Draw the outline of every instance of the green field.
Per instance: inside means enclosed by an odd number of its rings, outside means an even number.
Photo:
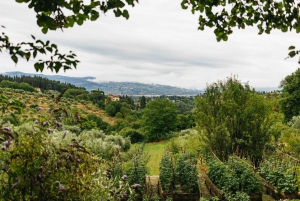
[[[159,175],[159,163],[163,155],[163,153],[165,149],[168,142],[169,141],[160,141],[162,142],[158,142],[146,143],[143,151],[148,155],[149,155],[149,160],[147,164],[147,167],[149,171],[148,174],[151,175]],[[137,143],[139,144],[134,144],[132,147],[132,149],[143,146],[142,145],[142,143]]]

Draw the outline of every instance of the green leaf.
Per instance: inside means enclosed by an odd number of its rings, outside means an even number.
[[[33,55],[34,58],[36,58],[37,52],[37,50],[34,50]]]
[[[99,17],[99,13],[97,11],[93,10],[91,12],[91,20],[94,21],[98,19]]]
[[[50,47],[46,47],[47,50],[52,53],[52,48]]]
[[[119,9],[112,11],[114,12],[116,17],[120,17],[122,14],[121,10],[118,8]]]
[[[188,0],[183,0],[181,3],[182,10],[183,9],[187,9],[189,7],[185,5],[187,1]]]
[[[42,31],[45,35],[48,31],[48,28],[47,27],[43,27],[42,30]]]
[[[125,17],[128,21],[129,17],[129,14],[127,10],[124,10],[123,13],[123,17]]]
[[[287,49],[290,50],[294,50],[295,48],[295,46],[291,46]]]
[[[62,66],[63,65],[59,62],[57,62],[54,68],[56,73],[58,73],[60,69]]]
[[[31,53],[29,52],[28,51],[25,55],[26,60],[29,61],[30,57],[31,57]]]
[[[292,58],[296,55],[296,52],[295,51],[291,51],[291,53],[290,51],[288,55]]]
[[[35,63],[34,66],[35,69],[38,73],[38,71],[42,72],[44,68],[44,63]]]
[[[57,45],[56,44],[53,44],[50,46],[54,48],[57,49]]]
[[[18,60],[17,56],[15,54],[11,56],[11,58],[15,63],[16,65],[18,61]]]

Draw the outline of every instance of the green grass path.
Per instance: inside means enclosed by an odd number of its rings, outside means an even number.
[[[149,155],[150,155],[150,158],[148,164],[147,162],[147,167],[149,170],[149,175],[159,175],[159,164],[163,155],[165,149],[168,141],[160,141],[162,142],[158,142],[146,143],[143,151]],[[142,143],[137,143],[139,144],[135,144],[131,147],[134,148],[141,147],[142,145]]]

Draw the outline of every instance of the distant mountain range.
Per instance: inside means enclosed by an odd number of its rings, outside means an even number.
[[[38,76],[45,77],[49,79],[59,81],[65,83],[70,83],[75,85],[79,87],[83,87],[90,91],[96,89],[102,90],[107,94],[130,95],[153,95],[151,96],[158,95],[171,95],[194,96],[205,92],[203,90],[189,89],[170,86],[166,85],[152,84],[146,84],[134,82],[98,82],[92,81],[97,78],[91,76],[85,77],[72,77],[57,75],[47,75],[41,74],[25,73],[16,71],[14,72],[10,72],[2,73],[3,75],[14,76],[20,76],[24,75],[31,76]],[[263,91],[267,92],[280,90],[278,87],[257,87],[255,91]]]
[[[202,90],[198,90],[188,89],[170,86],[165,85],[153,84],[146,84],[134,82],[93,82],[96,78],[91,76],[87,77],[72,77],[57,75],[49,75],[39,74],[25,73],[16,71],[14,72],[10,72],[2,73],[3,75],[7,75],[12,77],[15,76],[20,76],[24,75],[31,76],[38,76],[45,77],[49,79],[59,81],[65,83],[70,83],[75,85],[79,87],[83,87],[90,91],[94,89],[98,89],[103,91],[107,94],[132,95],[175,95],[190,96],[194,96],[204,92]]]

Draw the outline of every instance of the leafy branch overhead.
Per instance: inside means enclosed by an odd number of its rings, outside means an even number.
[[[196,12],[200,12],[198,29],[203,30],[207,27],[214,28],[214,32],[218,41],[227,41],[229,35],[233,33],[232,27],[236,27],[244,29],[247,26],[257,25],[260,34],[265,33],[270,34],[271,30],[276,29],[286,32],[294,30],[298,34],[300,31],[300,18],[299,16],[300,2],[292,0],[280,0],[276,1],[272,0],[200,0],[182,0],[181,5],[183,9],[187,9],[190,7],[193,14]],[[289,52],[289,57],[291,58],[299,54],[299,51],[293,51],[295,50]]]
[[[28,61],[31,57],[36,58],[38,54],[47,54],[47,53],[51,55],[49,60],[38,60],[34,65],[34,67],[38,73],[38,71],[42,72],[45,67],[53,71],[53,70],[57,73],[62,67],[65,71],[69,69],[76,68],[79,61],[75,59],[76,55],[71,50],[69,54],[62,54],[58,52],[57,44],[52,44],[48,41],[44,42],[40,40],[36,40],[34,36],[32,36],[34,42],[22,42],[15,45],[10,41],[8,36],[3,32],[0,36],[0,52],[5,49],[11,56],[11,58],[16,65],[18,63],[19,57],[24,58]]]
[[[49,29],[52,30],[73,27],[75,22],[76,24],[81,25],[87,20],[96,21],[99,17],[101,12],[105,13],[110,10],[114,12],[116,17],[122,16],[127,19],[129,18],[129,14],[127,10],[123,8],[127,5],[134,6],[136,1],[138,4],[138,0],[112,0],[100,1],[90,0],[90,3],[85,2],[82,0],[54,0],[50,1],[30,0],[16,0],[16,2],[21,3],[29,3],[28,7],[33,8],[36,13],[37,23],[39,27],[42,27],[42,32],[47,33]],[[71,13],[67,15],[65,13]]]
[[[257,24],[257,28],[259,29],[259,34],[265,33],[269,34],[272,29],[278,29],[284,32],[295,30],[298,34],[300,31],[300,23],[299,12],[300,2],[291,0],[283,0],[279,1],[267,0],[269,1],[261,0],[213,0],[215,1],[207,0],[200,1],[198,0],[182,0],[181,4],[183,9],[187,9],[190,5],[192,9],[192,14],[198,11],[201,13],[199,17],[199,30],[204,30],[205,27],[215,27],[214,32],[218,41],[222,40],[227,41],[229,35],[233,32],[232,28],[236,27],[244,29],[247,26],[252,26]]]

